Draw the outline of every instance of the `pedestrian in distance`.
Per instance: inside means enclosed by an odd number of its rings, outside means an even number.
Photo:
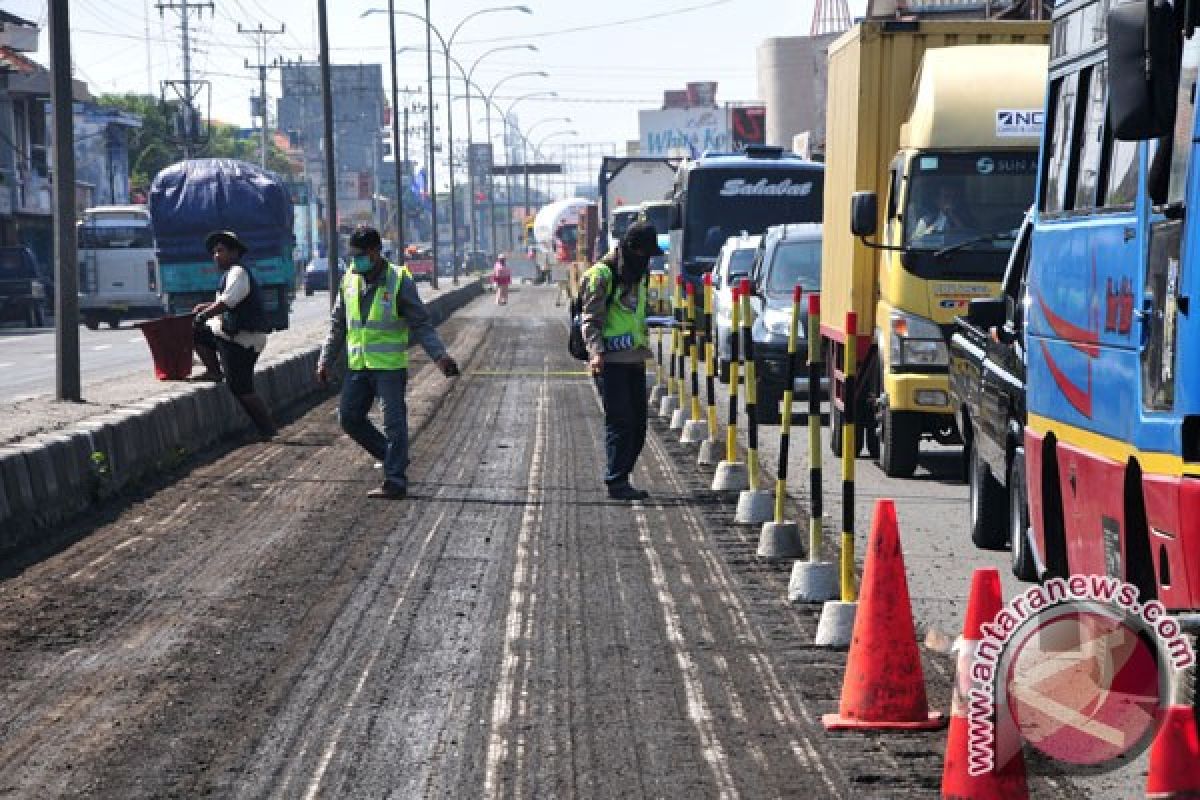
[[[492,279],[497,291],[496,301],[498,305],[507,305],[508,299],[509,287],[512,281],[512,274],[506,262],[506,256],[502,253],[497,256],[493,270]]]
[[[403,498],[407,495],[408,437],[406,398],[410,339],[418,342],[446,377],[460,374],[455,360],[449,356],[420,297],[413,277],[405,267],[388,262],[382,255],[381,235],[373,228],[361,226],[350,235],[348,249],[351,265],[343,277],[331,316],[331,328],[320,353],[316,376],[321,385],[328,383],[330,367],[344,348],[348,370],[342,385],[338,414],[342,429],[378,461],[382,462],[385,478],[383,484],[367,493],[370,498]],[[383,433],[367,418],[376,397],[382,404],[384,427]]]
[[[589,354],[589,365],[602,399],[605,417],[606,469],[604,478],[610,498],[625,500],[645,500],[650,495],[630,484],[630,477],[644,444],[647,424],[647,402],[645,363],[652,355],[648,345],[646,306],[650,258],[661,254],[654,226],[640,221],[630,226],[615,249],[588,270],[581,281],[582,332]]]
[[[193,349],[207,370],[192,380],[225,381],[235,398],[254,423],[261,441],[275,437],[277,429],[265,402],[254,392],[254,366],[266,343],[271,327],[266,316],[261,290],[252,272],[239,263],[248,250],[233,231],[217,231],[206,236],[205,245],[221,275],[215,301],[195,305]]]

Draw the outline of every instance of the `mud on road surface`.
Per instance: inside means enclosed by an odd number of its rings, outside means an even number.
[[[731,527],[732,509],[707,492],[690,454],[654,427],[636,480],[654,492],[651,501],[633,506],[609,502],[601,484],[603,429],[593,387],[565,351],[565,327],[551,289],[520,287],[504,309],[479,300],[441,327],[465,377],[447,381],[422,357],[414,360],[409,398],[413,438],[410,498],[396,503],[364,499],[381,474],[338,429],[330,400],[286,427],[280,440],[217,454],[158,491],[128,506],[69,548],[0,583],[0,797],[94,796],[101,797],[935,797],[940,776],[943,734],[851,737],[825,735],[817,718],[836,705],[844,654],[809,648],[816,612],[785,605],[786,568],[755,561],[756,533]],[[931,690],[931,702],[946,707],[949,685]]]

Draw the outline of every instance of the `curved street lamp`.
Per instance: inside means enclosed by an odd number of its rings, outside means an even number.
[[[452,267],[453,282],[457,283],[458,269],[457,208],[454,195],[453,114],[451,104],[449,71],[450,47],[466,22],[485,14],[515,11],[532,15],[532,9],[524,5],[511,5],[488,7],[469,14],[458,22],[448,40],[431,22],[430,0],[425,0],[425,15],[390,9],[372,9],[362,12],[360,18],[377,13],[405,16],[420,20],[426,25],[426,37],[429,123],[430,131],[434,130],[433,118],[432,57],[433,52],[431,35],[436,35],[446,59],[447,138],[449,144],[447,148],[450,195]],[[431,193],[432,248],[435,260],[431,284],[436,289],[438,266],[437,260],[438,244],[436,204],[436,182],[432,170],[429,178]],[[432,135],[430,145],[431,150],[430,161],[432,161]]]
[[[560,136],[578,136],[580,131],[574,130],[556,130],[542,137],[534,147],[534,151],[537,153],[539,158],[545,159],[546,157],[542,149],[545,142],[552,138]],[[566,195],[566,176],[565,165],[563,165],[563,172],[564,200]],[[550,180],[547,180],[548,185]]]
[[[528,178],[528,159],[527,140],[523,135],[522,140],[522,158],[524,178],[523,217],[529,217]],[[551,90],[528,93],[515,98],[510,104],[504,115],[506,120],[510,119],[513,109],[521,102],[528,99],[543,97],[558,97],[558,92]]]

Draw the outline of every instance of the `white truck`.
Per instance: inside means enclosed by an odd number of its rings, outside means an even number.
[[[583,198],[570,198],[548,204],[539,209],[535,217],[533,227],[534,240],[538,249],[544,256],[546,265],[573,261],[575,257],[580,217],[591,201]]]
[[[620,207],[638,206],[647,201],[659,201],[668,198],[671,193],[680,159],[657,157],[610,157],[603,157],[598,182],[599,212],[601,228],[597,250],[605,251],[615,244],[615,239],[612,235],[614,215]]]

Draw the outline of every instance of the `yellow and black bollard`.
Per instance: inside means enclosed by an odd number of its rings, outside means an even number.
[[[759,525],[771,519],[773,514],[773,493],[759,488],[759,466],[757,449],[756,375],[752,329],[754,319],[750,298],[752,293],[750,281],[743,278],[740,291],[742,348],[745,372],[745,410],[747,418],[747,454],[748,488],[740,494],[734,521],[739,524]]]
[[[793,291],[787,350],[786,382],[783,394],[782,414],[774,502],[774,519],[764,523],[761,531],[757,553],[758,557],[770,560],[801,557],[803,553],[801,545],[798,524],[794,521],[785,520],[785,510],[792,410],[798,351],[797,342],[799,335],[803,289],[798,283]]]
[[[711,272],[704,275],[703,292],[703,311],[704,351],[702,355],[705,367],[706,418],[704,429],[704,437],[701,441],[697,463],[702,466],[715,466],[720,459],[721,444],[718,438],[719,431],[716,402],[715,341],[713,321],[713,290]]]
[[[681,346],[679,357],[679,384],[680,404],[672,416],[669,427],[673,430],[682,430],[686,422],[690,419],[694,402],[694,391],[691,387],[689,367],[689,356],[694,349],[695,327],[694,329],[693,286],[680,276],[678,284],[680,296]]]
[[[824,604],[818,626],[815,642],[818,646],[848,647],[852,637],[857,604],[857,593],[855,577],[854,508],[854,489],[856,448],[856,405],[855,370],[857,359],[857,314],[852,311],[846,314],[845,346],[843,352],[843,378],[842,401],[843,406],[842,495],[842,525],[839,567],[840,600],[831,600]]]
[[[688,282],[686,286],[687,292],[687,314],[689,327],[692,333],[689,347],[690,369],[690,403],[689,414],[683,425],[680,439],[681,443],[697,445],[705,439],[707,426],[703,419],[700,380],[700,373],[706,347],[704,332],[701,324],[700,313],[697,307],[695,284]]]
[[[788,598],[790,603],[822,603],[837,596],[837,569],[834,563],[820,560],[823,544],[822,538],[823,506],[823,480],[821,438],[821,380],[824,371],[822,361],[820,341],[820,296],[814,293],[808,295],[808,362],[807,366],[808,404],[807,416],[809,439],[809,542],[807,559],[794,563],[788,587]]]
[[[678,360],[681,344],[679,285],[677,280],[675,291],[669,296],[672,319],[669,364],[669,375],[667,383],[667,392],[661,399],[658,410],[659,416],[670,420],[680,403],[678,378],[679,374]]]
[[[734,285],[732,290],[730,353],[730,374],[725,459],[718,464],[711,487],[713,491],[740,492],[749,488],[749,477],[746,463],[738,460],[737,427],[739,392],[739,383],[741,372],[740,341],[741,331],[741,287]]]

